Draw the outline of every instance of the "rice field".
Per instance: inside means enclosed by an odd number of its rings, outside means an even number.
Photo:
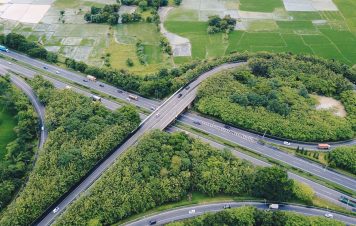
[[[314,54],[326,58],[338,60],[350,65],[356,64],[356,13],[356,1],[350,0],[334,0],[335,5],[338,7],[339,11],[292,12],[283,11],[285,15],[283,19],[278,18],[277,14],[273,13],[273,19],[242,19],[238,22],[244,25],[245,29],[236,30],[227,35],[218,34],[208,35],[206,31],[207,27],[207,23],[196,19],[196,12],[191,11],[185,16],[185,11],[183,7],[176,10],[172,10],[165,23],[165,27],[169,31],[190,39],[192,46],[192,58],[202,58],[219,56],[227,54],[237,51],[261,51],[302,53]],[[271,0],[263,1],[263,5],[260,0],[240,0],[240,9],[259,12],[274,12],[283,8],[283,4],[282,0]],[[180,57],[179,61],[183,61]]]

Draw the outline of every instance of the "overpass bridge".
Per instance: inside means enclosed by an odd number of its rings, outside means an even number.
[[[198,89],[199,84],[205,79],[212,75],[224,70],[235,68],[244,65],[244,61],[239,63],[223,64],[201,75],[187,86],[181,88],[170,97],[144,120],[137,129],[130,134],[129,137],[104,159],[96,165],[96,167],[88,173],[80,183],[75,186],[60,198],[58,202],[49,207],[45,212],[34,224],[36,225],[43,226],[50,225],[55,219],[59,215],[65,210],[67,206],[77,198],[80,194],[88,189],[117,159],[121,154],[137,142],[143,134],[155,129],[163,130],[183,112],[195,99]],[[56,207],[59,208],[57,212],[53,214],[52,210]]]

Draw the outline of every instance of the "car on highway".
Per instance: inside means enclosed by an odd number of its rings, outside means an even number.
[[[117,92],[121,94],[122,93],[124,92],[121,90],[117,90]]]
[[[225,209],[231,209],[231,205],[230,204],[226,204],[222,207]]]
[[[49,68],[47,66],[43,66],[43,69],[47,70]]]
[[[194,214],[195,213],[195,209],[191,209],[193,210],[189,210],[189,214]]]
[[[152,107],[149,108],[153,111],[156,110],[155,107],[152,106]]]
[[[230,129],[232,128],[228,125],[224,125],[224,128],[229,129]]]
[[[7,63],[10,65],[12,65],[12,63],[10,62]]]
[[[56,213],[59,211],[59,207],[58,206],[54,209],[53,210],[53,211],[51,212]]]
[[[180,93],[178,94],[178,98],[182,97],[182,95],[184,94]]]
[[[83,78],[83,82],[88,82],[88,80],[84,79]]]
[[[54,72],[57,74],[60,74],[60,72],[58,71]]]
[[[155,225],[157,222],[157,220],[150,220],[149,223],[149,225]]]
[[[104,87],[104,85],[103,84],[99,84],[100,87]]]
[[[184,89],[189,90],[190,88],[190,86],[188,86]]]
[[[329,213],[325,213],[324,217],[325,216],[327,218],[333,218],[333,214]]]
[[[160,115],[158,112],[155,117],[158,118]]]
[[[44,126],[42,126],[41,129],[41,131],[44,131]]]
[[[197,121],[193,121],[193,123],[197,125],[201,125],[201,122]]]
[[[289,145],[287,146],[291,145],[290,142],[284,141],[283,144],[285,145]]]

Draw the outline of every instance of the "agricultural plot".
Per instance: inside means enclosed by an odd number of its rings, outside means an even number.
[[[80,0],[76,1],[68,0],[26,0],[26,3],[34,7],[45,3],[48,8],[47,11],[41,15],[40,21],[32,21],[32,23],[21,23],[20,19],[15,20],[10,18],[5,20],[1,23],[0,32],[8,33],[12,31],[19,33],[32,40],[43,44],[47,50],[56,52],[66,57],[72,58],[78,61],[84,61],[92,65],[98,66],[102,66],[106,57],[109,56],[109,62],[112,67],[120,69],[125,69],[139,73],[147,73],[152,72],[163,65],[171,65],[170,60],[163,54],[159,45],[160,36],[155,25],[147,23],[131,24],[122,24],[112,27],[106,24],[87,24],[83,18],[85,13],[90,10],[91,6],[103,7],[106,4],[115,4],[117,0]],[[148,65],[140,65],[135,52],[135,44],[139,39],[144,42]],[[119,12],[131,12],[138,7],[123,7]],[[128,67],[126,64],[127,58],[131,58],[135,63],[135,67]],[[18,0],[9,0],[11,4],[17,2],[25,2]],[[3,8],[0,2],[0,16]],[[61,16],[61,10],[65,12]]]
[[[356,64],[356,16],[354,13],[356,10],[356,2],[351,0],[342,1],[338,0],[333,1],[329,0],[304,0],[300,1],[292,0],[267,0],[262,2],[255,0],[239,0],[238,9],[231,8],[227,8],[228,1],[216,1],[216,10],[203,12],[205,10],[199,5],[199,1],[185,0],[180,8],[172,10],[168,16],[165,25],[168,31],[175,33],[190,40],[192,44],[192,58],[202,58],[214,56],[219,56],[236,51],[262,51],[303,53],[314,54],[326,58],[339,60],[350,65]],[[206,30],[207,26],[204,15],[208,13],[214,13],[221,16],[231,11],[238,11],[233,14],[237,21],[236,30],[227,35],[221,35],[221,40],[217,42],[217,38],[207,34]],[[301,5],[308,5],[312,8],[308,10],[298,11],[297,8],[293,9],[291,5],[297,3]],[[221,7],[225,7],[225,13],[220,13]],[[213,5],[210,0],[209,4]],[[288,8],[285,4],[289,4]],[[179,61],[183,61],[180,57]]]

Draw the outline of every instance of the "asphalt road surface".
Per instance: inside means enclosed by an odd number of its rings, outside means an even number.
[[[220,202],[222,203],[217,203],[201,205],[190,206],[167,211],[146,217],[130,223],[124,225],[131,226],[143,226],[150,225],[149,222],[152,221],[156,221],[157,225],[161,225],[176,221],[182,220],[199,216],[206,213],[218,212],[224,210],[224,205],[230,205],[232,209],[244,206],[253,206],[259,209],[264,210],[268,210],[268,204],[255,202]],[[309,216],[321,216],[325,217],[325,214],[330,212],[323,210],[293,205],[280,205],[279,210],[285,211],[289,211]],[[355,218],[335,213],[332,213],[334,219],[344,222],[345,224],[356,225],[356,220]]]
[[[33,59],[27,56],[14,52],[4,53],[6,52],[0,52],[2,54],[22,62],[26,63],[43,71],[54,74],[86,87],[90,88],[125,101],[130,101],[128,98],[129,93],[117,88],[107,84],[100,82],[92,82],[86,79],[84,75],[78,72],[74,72],[57,67],[39,60]],[[284,146],[305,148],[311,150],[317,150],[317,144],[315,143],[308,144],[301,142],[290,142],[290,145],[284,145],[283,140],[267,138],[264,138],[266,141],[280,145]],[[141,97],[139,97],[138,101],[131,101],[131,103],[138,106],[151,111],[161,105],[160,101],[153,100]],[[333,143],[330,143],[332,148],[342,145],[356,145],[356,140],[349,141]],[[246,136],[251,136],[257,139],[261,139],[262,136],[257,134],[251,133],[240,129],[239,132],[242,133]],[[15,65],[14,62],[10,66],[17,67],[17,71],[21,71],[20,66]],[[195,117],[195,114],[189,116],[191,117]],[[105,87],[100,87],[99,85],[103,85]],[[43,69],[46,67],[48,69]],[[204,119],[199,119],[204,121]]]

